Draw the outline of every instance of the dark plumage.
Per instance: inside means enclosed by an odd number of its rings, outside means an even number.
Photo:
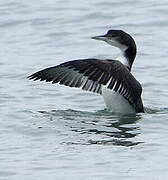
[[[129,71],[121,62],[114,60],[108,60],[88,59],[84,59],[82,60],[75,60],[63,63],[57,66],[52,67],[44,69],[29,76],[30,80],[31,79],[43,81],[50,81],[53,83],[57,83],[72,87],[80,87],[84,90],[95,92],[101,94],[101,85],[107,85],[107,88],[112,89],[117,92],[124,96],[129,102],[132,105],[138,110],[136,111],[142,111],[143,107],[139,108],[138,109],[137,104],[140,100],[142,89],[140,84]]]
[[[87,59],[74,60],[63,63],[57,66],[47,68],[43,70],[37,72],[29,76],[28,78],[31,79],[56,83],[62,84],[71,87],[76,87],[84,89],[82,90],[90,91],[102,94],[102,86],[106,86],[107,88],[119,93],[121,95],[133,106],[136,112],[144,112],[143,104],[141,98],[142,88],[140,84],[134,77],[131,73],[132,64],[136,55],[136,46],[134,41],[132,37],[128,34],[123,31],[119,30],[109,30],[106,35],[93,37],[93,39],[101,40],[105,41],[110,44],[116,46],[120,48],[124,51],[124,55],[128,62],[126,65],[117,60],[111,60],[109,59],[103,60],[91,58]]]

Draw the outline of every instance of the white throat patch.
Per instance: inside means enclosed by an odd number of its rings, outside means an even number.
[[[120,61],[122,64],[128,67],[130,66],[127,59],[124,55],[121,55],[117,57],[116,60]]]
[[[108,39],[104,40],[109,44],[115,47],[117,47],[123,52],[129,47],[120,43],[116,40]]]

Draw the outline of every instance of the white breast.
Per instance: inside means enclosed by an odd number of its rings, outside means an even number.
[[[106,105],[108,109],[109,110],[116,113],[129,114],[136,113],[135,110],[124,97],[117,92],[116,92],[105,87],[103,87],[102,90],[102,94]]]

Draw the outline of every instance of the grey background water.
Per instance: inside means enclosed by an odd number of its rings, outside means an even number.
[[[56,179],[62,180],[67,179],[91,179],[102,180],[109,179],[140,180],[144,178],[149,179],[164,180],[168,178],[168,87],[168,12],[168,1],[142,0],[136,1],[132,0],[114,1],[107,0],[101,1],[73,1],[47,0],[33,1],[9,0],[0,2],[0,78],[1,82],[0,87],[0,179],[6,180],[25,179],[29,180]],[[91,36],[104,34],[109,28],[116,29],[122,29],[130,33],[136,40],[138,48],[138,54],[133,67],[133,74],[143,85],[143,98],[144,104],[147,109],[147,113],[135,116],[118,116],[104,110],[105,106],[101,96],[75,89],[43,82],[37,82],[29,81],[26,77],[35,71],[73,59],[93,57],[100,58],[114,58],[118,55],[119,51],[102,42],[98,42],[90,39]]]

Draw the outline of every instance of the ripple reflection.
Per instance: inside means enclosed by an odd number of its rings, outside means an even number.
[[[137,122],[141,119],[141,115],[129,115],[125,116],[117,114],[113,114],[107,110],[103,110],[95,112],[77,111],[70,109],[66,110],[53,110],[49,112],[41,111],[40,112],[40,113],[47,114],[51,116],[63,119],[66,121],[66,126],[69,126],[70,130],[74,132],[79,133],[78,134],[86,137],[86,140],[89,136],[91,138],[85,143],[78,142],[80,143],[79,144],[94,144],[111,145],[109,144],[115,145],[126,146],[126,147],[130,146],[134,146],[144,142],[135,142],[135,138],[139,133],[140,135],[140,128],[138,123]],[[97,138],[94,141],[93,138]],[[78,143],[72,143],[74,144],[78,144]],[[94,136],[97,135],[98,137]],[[69,141],[68,144],[70,143]]]

